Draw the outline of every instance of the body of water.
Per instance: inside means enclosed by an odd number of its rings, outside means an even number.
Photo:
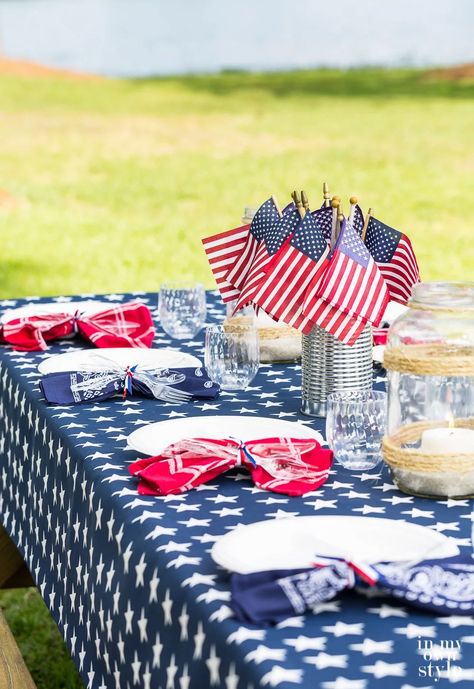
[[[333,0],[329,3],[318,0],[0,0],[0,49],[6,57],[30,60],[53,66],[114,76],[139,76],[219,71],[224,69],[271,70],[325,66],[339,67],[370,66],[420,66],[453,64],[474,60],[474,0]]]

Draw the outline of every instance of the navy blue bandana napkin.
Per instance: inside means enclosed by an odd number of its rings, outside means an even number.
[[[218,396],[220,389],[218,385],[212,382],[202,368],[157,369],[158,370],[142,369],[137,365],[124,370],[117,368],[92,371],[77,371],[50,373],[44,376],[39,384],[47,402],[53,404],[77,404],[101,401],[116,396],[137,395],[149,398],[163,399],[162,394],[163,386],[174,391],[179,391],[190,394],[190,399],[212,399]]]
[[[317,558],[314,568],[306,569],[269,571],[242,575],[234,573],[231,578],[232,597],[231,606],[237,618],[242,622],[257,624],[271,624],[315,609],[318,604],[333,599],[341,591],[356,588],[363,591],[375,585],[381,592],[391,595],[407,604],[443,615],[472,615],[474,611],[474,559],[466,556],[457,556],[449,558],[423,561],[416,564],[390,563],[367,566],[332,558]]]

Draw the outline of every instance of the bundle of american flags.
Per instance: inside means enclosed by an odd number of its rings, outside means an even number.
[[[203,239],[204,248],[224,303],[235,302],[235,312],[251,304],[257,312],[261,309],[276,321],[281,321],[307,334],[317,325],[329,332],[342,342],[353,346],[367,323],[378,327],[389,300],[406,304],[414,284],[420,281],[419,269],[411,243],[405,234],[381,222],[372,215],[371,208],[365,217],[355,197],[350,198],[351,209],[348,218],[344,217],[339,197],[330,198],[325,184],[324,205],[311,212],[305,193],[292,192],[293,202],[281,212],[273,195],[259,207],[251,223]]]

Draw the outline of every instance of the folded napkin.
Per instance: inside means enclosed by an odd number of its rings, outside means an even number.
[[[263,624],[275,623],[285,618],[314,610],[318,604],[332,599],[341,591],[356,588],[361,591],[373,586],[407,604],[441,614],[473,615],[474,611],[474,560],[466,555],[443,559],[422,561],[411,566],[400,563],[380,564],[369,566],[334,558],[316,558],[315,567],[308,569],[269,571],[243,575],[233,574],[231,578],[232,599],[231,606],[239,620],[246,623]]]
[[[167,447],[160,455],[136,461],[129,466],[130,473],[140,478],[138,490],[141,495],[164,495],[181,493],[208,482],[223,473],[235,467],[242,466],[249,470],[255,485],[263,489],[292,496],[300,496],[318,487],[326,481],[332,461],[332,452],[321,448],[315,439],[269,438],[250,441],[245,443],[232,439],[220,440],[216,439],[194,438],[180,441]]]
[[[212,399],[218,396],[220,387],[211,381],[204,370],[200,368],[160,369],[154,370],[142,369],[138,366],[131,366],[124,369],[113,365],[111,361],[108,368],[104,358],[104,368],[100,370],[60,372],[45,375],[40,382],[40,387],[47,402],[54,404],[77,404],[101,401],[115,396],[128,394],[161,399],[160,392],[163,385],[190,394],[191,398],[204,399]]]
[[[0,327],[0,342],[12,344],[15,349],[23,351],[47,350],[47,341],[63,338],[77,333],[97,347],[151,347],[155,331],[150,311],[145,305],[135,302],[115,306],[100,312],[87,316],[78,311],[73,315],[65,313],[59,313],[18,318],[12,320]]]

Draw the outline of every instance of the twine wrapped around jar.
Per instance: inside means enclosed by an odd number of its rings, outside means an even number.
[[[431,422],[415,422],[417,423],[406,424],[390,436],[385,436],[382,443],[383,454],[385,462],[392,468],[421,472],[434,473],[446,473],[450,472],[463,473],[474,471],[474,447],[472,452],[435,453],[422,451],[418,448],[408,448],[403,446],[419,441],[425,430],[436,428],[449,428],[449,423]],[[470,428],[474,429],[474,417],[459,419],[453,420],[453,427]]]
[[[432,344],[403,345],[386,349],[384,356],[384,367],[389,370],[416,375],[451,376],[474,376],[474,347],[455,347],[451,345],[439,343]]]

